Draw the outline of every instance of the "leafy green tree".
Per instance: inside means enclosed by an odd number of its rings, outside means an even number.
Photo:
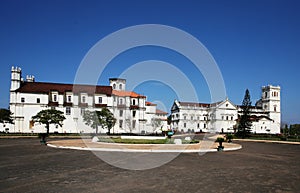
[[[237,132],[237,136],[239,136],[243,138],[245,138],[251,131],[252,121],[251,123],[250,114],[251,104],[250,93],[248,89],[246,89],[244,98],[242,104],[241,108],[242,110],[242,114],[239,119],[238,122]]]
[[[91,127],[96,130],[96,133],[98,133],[98,126],[101,126],[101,124],[99,120],[99,118],[100,114],[99,116],[100,111],[88,111],[88,110],[84,112],[83,121],[84,119],[85,124]]]
[[[290,135],[294,135],[299,136],[300,134],[300,124],[291,124],[290,127],[289,131],[290,129]]]
[[[61,111],[53,109],[46,109],[48,110],[43,110],[39,112],[34,116],[33,115],[32,119],[34,122],[38,122],[46,125],[47,133],[48,135],[49,133],[49,128],[51,124],[57,124],[61,126],[64,124],[62,123],[65,119],[64,115],[62,114],[65,114]]]
[[[115,119],[113,114],[109,109],[105,108],[104,107],[101,111],[101,113],[102,119],[106,120],[104,121],[104,125],[103,126],[108,129],[108,134],[110,134],[110,130],[112,129],[116,122],[116,119]]]
[[[12,117],[11,117],[13,113],[11,113],[11,111],[7,109],[2,109],[4,108],[0,109],[0,123],[8,123],[12,124],[14,123]]]
[[[97,131],[95,132],[98,133],[98,128],[100,125],[100,127],[108,129],[108,133],[110,133],[110,131],[115,124],[116,122],[116,120],[110,110],[106,108],[104,108],[100,111],[85,111],[85,113],[83,117],[85,124],[90,126]]]
[[[167,124],[170,125],[171,125],[172,121],[172,116],[170,114],[167,118]]]

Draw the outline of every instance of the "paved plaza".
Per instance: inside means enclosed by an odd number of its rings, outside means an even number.
[[[162,166],[146,170],[128,170],[115,167],[103,161],[93,153],[89,151],[85,151],[53,148],[40,144],[37,138],[29,139],[0,139],[0,192],[152,192],[273,192],[299,192],[300,188],[300,145],[247,142],[235,142],[243,145],[242,149],[235,151],[207,153],[203,155],[196,153],[185,153],[179,154],[176,158]],[[150,153],[140,153],[106,152],[112,155],[117,154],[124,158],[124,160],[128,157],[142,158]],[[161,156],[170,156],[171,153],[152,153],[152,159]]]

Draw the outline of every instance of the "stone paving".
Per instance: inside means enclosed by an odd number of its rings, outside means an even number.
[[[103,161],[91,151],[83,151],[53,148],[40,144],[38,139],[0,139],[0,192],[97,192],[120,192],[124,193],[145,192],[206,192],[299,192],[300,188],[300,145],[247,142],[238,141],[234,143],[242,144],[242,149],[235,151],[207,153],[202,155],[195,153],[188,153],[180,154],[172,160],[158,167],[146,170],[127,170],[113,166]],[[130,156],[138,159],[144,157],[150,153],[106,152],[109,154],[118,154],[124,157],[123,161]],[[167,156],[171,153],[151,153],[156,156],[159,155]]]

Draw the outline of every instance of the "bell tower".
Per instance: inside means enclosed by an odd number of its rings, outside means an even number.
[[[270,118],[275,121],[274,122],[276,125],[279,124],[279,128],[280,128],[281,120],[281,114],[280,97],[281,93],[280,92],[280,86],[275,86],[269,85],[267,86],[263,86],[262,89],[262,107],[265,112],[268,112],[269,118]]]
[[[110,83],[110,86],[112,86],[113,90],[120,90],[124,91],[126,86],[126,79],[116,78],[111,78],[109,79]]]
[[[12,66],[11,71],[11,86],[10,91],[14,91],[20,87],[21,83],[21,69],[20,67],[16,67]]]

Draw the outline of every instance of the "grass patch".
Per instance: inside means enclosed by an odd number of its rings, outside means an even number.
[[[116,138],[99,138],[99,142],[111,143],[115,143],[132,144],[174,144],[174,140],[173,138],[171,139],[168,138],[164,139],[151,139],[153,140],[145,139],[122,139],[118,137]],[[190,140],[192,141],[186,140],[182,140],[182,144],[190,144],[199,143],[199,140]]]
[[[300,142],[300,136],[288,136],[277,134],[278,135],[274,134],[275,135],[269,134],[250,134],[246,139],[262,140],[279,141],[287,141],[296,142]],[[238,137],[234,136],[236,137],[234,138],[240,138]]]
[[[99,142],[112,143],[119,143],[136,144],[164,144],[169,143],[172,141],[169,139],[151,139],[153,140],[147,139],[122,139],[119,137],[115,137],[117,138],[99,138]]]
[[[129,139],[113,138],[99,138],[99,142],[113,143],[117,143],[134,144],[164,144],[171,143],[173,142],[169,139],[155,139],[151,140],[147,139]]]
[[[182,144],[195,144],[200,142],[200,140],[196,140],[192,139],[194,140],[182,140]]]

